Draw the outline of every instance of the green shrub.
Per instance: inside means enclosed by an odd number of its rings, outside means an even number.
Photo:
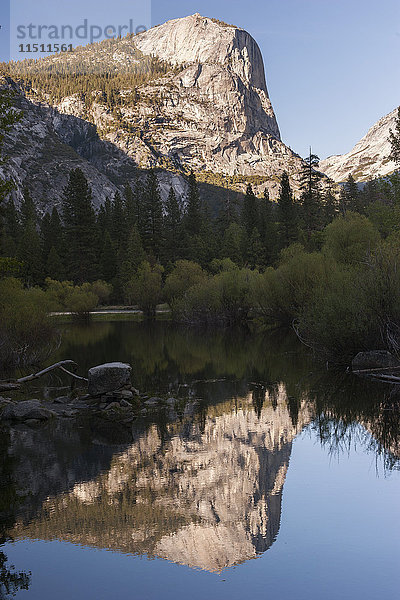
[[[98,280],[90,284],[90,288],[91,292],[97,296],[99,305],[105,305],[108,303],[113,292],[113,286],[110,284],[102,280]]]
[[[216,258],[211,261],[209,267],[212,273],[217,273],[225,271],[231,271],[237,269],[238,269],[238,265],[234,262],[233,262],[231,258],[226,258],[218,259]]]
[[[49,311],[51,307],[47,294],[38,288],[24,289],[22,283],[13,277],[0,280],[0,368],[4,369],[9,366],[13,366],[36,363],[45,358],[52,349],[55,338],[55,330],[48,316]]]
[[[173,271],[169,274],[165,281],[164,294],[166,300],[170,303],[180,298],[193,286],[206,280],[207,276],[199,264],[186,260],[177,260]]]
[[[251,308],[250,291],[254,279],[258,273],[245,269],[236,268],[221,272],[190,288],[184,296],[174,304],[173,309],[174,318],[189,323],[211,323],[232,324],[237,323],[246,319]]]
[[[100,280],[93,283],[85,283],[81,285],[74,285],[72,281],[58,281],[47,278],[45,282],[46,286],[46,294],[49,300],[50,305],[53,311],[60,310],[65,311],[69,311],[80,317],[87,317],[98,305],[107,301],[112,291],[112,286]]]
[[[65,304],[65,308],[74,314],[79,317],[88,317],[90,312],[94,310],[98,304],[99,300],[98,296],[91,290],[91,284],[86,283],[79,286],[73,286],[66,297]]]
[[[300,338],[313,348],[339,363],[347,363],[358,351],[376,349],[385,349],[398,353],[400,349],[400,247],[395,249],[389,245],[380,245],[362,268],[347,268],[343,266],[332,273],[327,285],[318,289],[313,301],[303,306],[298,319],[297,328]]]
[[[17,277],[20,273],[22,269],[23,265],[17,259],[8,257],[0,257],[0,278],[9,277]]]
[[[345,217],[339,217],[326,227],[325,232],[325,242],[323,248],[324,254],[333,258],[339,263],[348,264],[356,264],[362,262],[370,252],[374,250],[379,241],[379,235],[370,221],[364,216],[354,213],[348,212]]]
[[[276,269],[270,268],[253,280],[252,295],[253,303],[261,312],[264,317],[271,322],[290,326],[298,316],[303,307],[309,305],[312,301],[318,289],[326,287],[333,272],[338,268],[334,260],[319,253],[305,253],[301,246],[296,244],[287,249],[282,257],[280,266]]]
[[[162,297],[162,279],[163,267],[158,264],[151,266],[149,262],[145,261],[139,267],[137,273],[125,286],[125,296],[128,300],[130,304],[137,304],[146,316],[154,316],[157,304],[161,303]]]

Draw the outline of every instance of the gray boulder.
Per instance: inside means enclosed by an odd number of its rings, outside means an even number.
[[[108,363],[91,368],[88,373],[88,391],[91,396],[97,396],[120,389],[125,386],[130,385],[131,381],[131,365],[123,363],[116,362],[114,363]]]
[[[158,405],[162,403],[162,399],[157,397],[152,397],[144,402],[144,404],[148,407],[158,406]]]
[[[372,369],[393,368],[400,367],[400,363],[398,359],[389,352],[380,350],[373,350],[375,351],[360,352],[352,359],[352,370],[354,371]]]
[[[14,420],[18,421],[35,420],[46,420],[56,415],[56,413],[46,408],[37,400],[28,400],[15,403],[7,404],[4,408],[1,415],[3,420]]]

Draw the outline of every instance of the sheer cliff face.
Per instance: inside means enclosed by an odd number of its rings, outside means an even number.
[[[173,64],[200,63],[220,64],[227,67],[241,78],[247,85],[251,85],[266,91],[265,77],[262,59],[258,46],[251,36],[244,30],[234,26],[230,26],[197,14],[169,21],[165,23],[139,35],[135,40],[136,46],[145,54],[154,54],[160,58]]]
[[[170,424],[161,438],[159,428],[152,426],[128,448],[112,460],[110,467],[97,477],[75,485],[71,491],[44,501],[41,514],[26,527],[18,526],[15,534],[49,539],[54,538],[126,552],[157,556],[193,567],[216,571],[255,557],[269,548],[279,532],[282,491],[294,437],[311,418],[309,405],[302,404],[297,425],[293,425],[287,407],[285,389],[281,385],[272,404],[268,398],[258,417],[254,410],[251,396],[211,408],[205,419]]]
[[[157,109],[157,116],[163,127],[154,128],[153,138],[160,152],[175,164],[198,170],[205,170],[231,174],[276,176],[285,168],[290,171],[298,169],[298,158],[280,140],[280,133],[266,87],[263,60],[257,44],[247,32],[239,28],[221,25],[197,14],[185,18],[173,20],[137,36],[134,42],[143,53],[151,54],[176,66],[179,70],[140,89],[144,98],[161,97],[162,102]],[[139,113],[147,108],[139,108]]]
[[[390,129],[394,130],[397,113],[396,109],[381,119],[371,127],[367,133],[354,147],[351,151],[345,154],[331,156],[320,162],[319,169],[329,177],[335,181],[342,182],[351,174],[356,181],[361,182],[370,180],[390,174],[395,170],[396,164],[388,158],[391,152],[391,145],[389,141],[389,135]]]
[[[245,31],[236,27],[223,25],[196,14],[185,18],[170,21],[138,36],[135,40],[136,46],[145,54],[151,54],[174,65],[185,67],[177,80],[184,90],[192,89],[192,103],[210,102],[214,103],[214,109],[207,119],[210,122],[219,109],[223,109],[229,129],[233,132],[244,131],[254,132],[261,130],[279,140],[280,136],[278,127],[268,95],[265,79],[263,60],[258,46],[252,37]],[[229,124],[229,116],[236,118]]]

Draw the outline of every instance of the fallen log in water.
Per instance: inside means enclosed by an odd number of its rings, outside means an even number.
[[[21,384],[37,379],[56,369],[60,369],[61,370],[73,378],[78,380],[87,382],[89,380],[76,374],[76,373],[65,368],[67,366],[72,366],[73,370],[77,368],[77,364],[72,360],[64,360],[56,363],[36,373],[31,374],[17,379],[13,381],[6,381],[0,382],[0,391],[5,391],[19,388]]]

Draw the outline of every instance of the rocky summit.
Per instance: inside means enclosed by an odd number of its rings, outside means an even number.
[[[255,40],[243,29],[196,14],[173,20],[135,36],[108,40],[42,59],[2,65],[3,84],[15,87],[17,103],[25,115],[7,142],[6,151],[11,157],[6,168],[17,183],[16,200],[26,182],[33,182],[33,196],[43,210],[58,203],[70,169],[79,166],[88,178],[94,192],[94,204],[98,205],[136,177],[138,168],[161,167],[159,179],[163,195],[167,194],[171,183],[180,197],[185,193],[186,185],[184,174],[193,169],[199,175],[199,181],[209,181],[212,173],[213,184],[221,186],[235,183],[242,192],[249,180],[259,193],[267,187],[273,197],[277,195],[280,174],[287,169],[296,188],[302,160],[281,141],[279,129],[268,93],[261,53]],[[104,86],[99,73],[113,74],[112,88]],[[59,175],[55,187],[54,172]],[[226,184],[227,175],[232,179]]]
[[[361,182],[370,180],[385,176],[391,173],[395,170],[395,163],[388,158],[391,152],[391,145],[389,139],[389,135],[390,129],[395,130],[395,123],[397,112],[397,108],[390,113],[382,118],[370,128],[366,135],[357,143],[351,151],[345,154],[331,156],[320,162],[319,169],[330,178],[337,182],[344,182],[351,173],[356,182]]]

